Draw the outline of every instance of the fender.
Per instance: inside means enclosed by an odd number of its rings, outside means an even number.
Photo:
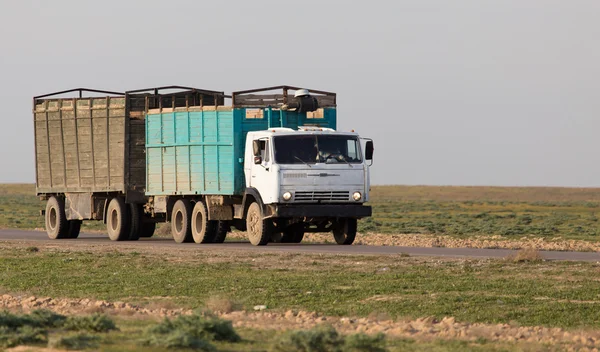
[[[253,197],[259,205],[263,211],[263,213],[265,212],[265,208],[264,203],[260,194],[257,189],[252,187],[248,187],[245,191],[242,202],[244,208],[243,213],[243,218],[245,218],[249,207],[251,202],[251,198],[249,196]]]

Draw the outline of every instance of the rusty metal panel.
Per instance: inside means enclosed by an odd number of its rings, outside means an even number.
[[[65,193],[65,210],[66,216],[68,220],[78,220],[91,219],[93,211],[92,206],[92,193]]]

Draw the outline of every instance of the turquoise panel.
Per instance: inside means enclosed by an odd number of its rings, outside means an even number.
[[[238,161],[234,159],[234,125],[232,111],[199,111],[197,112],[182,112],[151,114],[146,117],[147,131],[146,147],[147,167],[147,195],[192,194],[216,194],[231,195],[239,192],[242,188],[235,178],[235,170]]]

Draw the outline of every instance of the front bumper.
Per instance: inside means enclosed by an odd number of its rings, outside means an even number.
[[[270,204],[266,206],[266,213],[267,217],[291,218],[306,217],[340,218],[360,218],[372,216],[372,207],[359,204],[296,204],[292,205],[274,204]]]

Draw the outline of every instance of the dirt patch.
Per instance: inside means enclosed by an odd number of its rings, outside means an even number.
[[[219,317],[232,321],[235,327],[276,330],[307,329],[323,323],[331,324],[339,331],[346,334],[360,332],[371,334],[384,333],[391,337],[408,337],[421,340],[429,340],[435,338],[475,341],[481,339],[492,341],[519,342],[549,344],[568,344],[579,350],[590,350],[600,347],[600,330],[579,331],[537,326],[517,326],[509,324],[491,324],[458,322],[452,317],[445,317],[440,320],[430,317],[408,320],[379,319],[375,317],[360,318],[348,317],[333,317],[321,315],[315,312],[298,311],[272,312],[267,310],[258,312],[236,311],[224,313],[216,313]],[[86,299],[61,299],[46,297],[21,297],[5,294],[0,297],[0,308],[16,311],[28,312],[34,309],[49,309],[62,314],[77,314],[86,313],[89,309],[115,315],[156,317],[173,316],[192,313],[192,310],[162,308],[158,309],[146,308],[126,303],[102,301]]]

